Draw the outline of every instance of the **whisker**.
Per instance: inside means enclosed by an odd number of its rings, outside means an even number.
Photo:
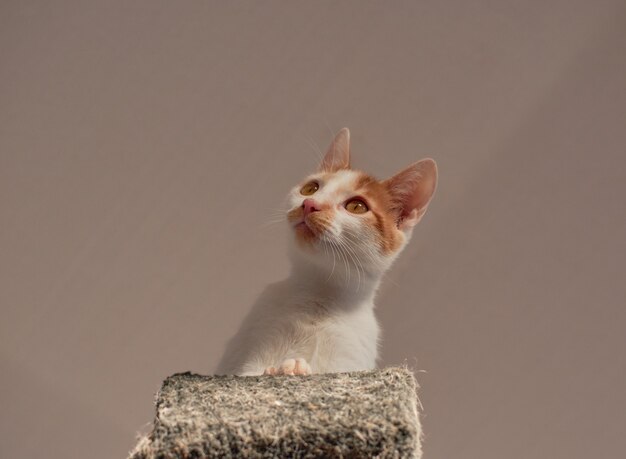
[[[333,246],[337,249],[338,254],[341,258],[344,263],[344,265],[346,276],[346,287],[349,283],[350,279],[350,270],[349,263],[346,256],[344,252],[341,248],[336,242],[337,241],[330,241]]]
[[[285,223],[285,219],[283,218],[278,219],[268,220],[259,225],[259,228],[265,229],[271,226],[282,223]]]
[[[317,143],[312,139],[314,138],[309,138],[305,139],[311,148],[312,148],[318,159],[319,163],[323,163],[323,155],[321,149]]]
[[[380,259],[374,255],[378,255],[374,249],[370,246],[363,245],[359,239],[360,235],[348,228],[343,228],[342,232],[349,236],[351,236],[354,238],[348,237],[344,238],[347,243],[355,250],[357,246],[363,254],[365,256],[375,265],[380,265]]]
[[[360,288],[361,282],[361,274],[359,268],[360,263],[357,257],[352,248],[350,248],[344,240],[338,239],[337,241],[340,246],[343,247],[345,252],[354,262],[355,267],[357,271],[358,281],[357,288],[357,292]]]
[[[325,238],[321,239],[324,243],[325,248],[327,246],[332,250],[333,258],[333,264],[330,275],[329,276],[326,282],[328,282],[331,278],[334,272],[335,268],[336,260],[335,256],[335,252],[332,246],[333,245],[328,244],[329,241]]]

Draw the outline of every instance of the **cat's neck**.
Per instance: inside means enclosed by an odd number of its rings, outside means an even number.
[[[374,298],[381,281],[381,276],[361,271],[352,266],[348,268],[342,263],[337,263],[334,267],[321,267],[311,263],[300,262],[293,264],[291,273],[287,280],[292,290],[300,297],[322,302],[328,306],[336,307],[342,309],[348,309],[364,307],[373,307]]]

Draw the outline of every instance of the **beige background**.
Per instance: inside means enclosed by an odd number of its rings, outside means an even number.
[[[325,148],[335,130],[347,125],[352,131],[354,164],[383,177],[416,160],[430,155],[440,163],[440,186],[430,210],[381,290],[378,312],[384,330],[383,365],[407,363],[420,370],[427,458],[623,458],[626,426],[626,321],[624,268],[626,223],[626,6],[623,1],[241,2],[60,2],[19,0],[0,3],[0,406],[0,457],[101,458],[123,457],[153,413],[153,396],[164,376],[179,371],[211,372],[227,340],[264,284],[286,275],[285,227],[265,225],[289,188],[316,165],[315,144]]]

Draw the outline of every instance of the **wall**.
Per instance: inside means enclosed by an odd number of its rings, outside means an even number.
[[[385,332],[382,365],[407,362],[419,371],[427,458],[604,458],[621,456],[626,445],[624,262],[626,172],[626,10],[622,1],[447,2],[80,2],[8,1],[0,6],[0,400],[0,457],[123,457],[134,443],[134,434],[152,418],[154,393],[163,377],[178,371],[212,372],[226,341],[264,285],[287,274],[284,226],[268,225],[288,188],[316,166],[317,153],[340,127],[351,127],[355,166],[384,177],[427,155],[439,161],[440,185],[432,206],[380,292],[378,314]]]

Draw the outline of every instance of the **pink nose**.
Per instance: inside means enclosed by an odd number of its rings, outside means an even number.
[[[308,198],[303,201],[302,207],[304,211],[304,215],[305,217],[308,215],[313,212],[319,211],[321,210],[321,206],[314,200],[310,198]]]

